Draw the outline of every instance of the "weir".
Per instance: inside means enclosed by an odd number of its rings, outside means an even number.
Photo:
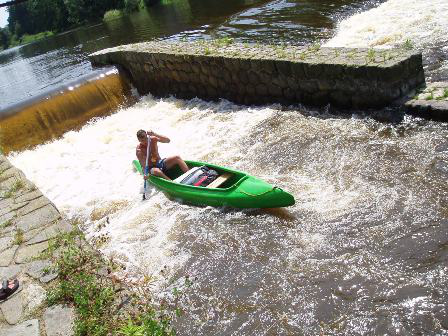
[[[130,87],[128,82],[114,69],[107,71],[95,72],[87,77],[79,79],[47,94],[43,94],[4,110],[0,111],[0,121],[1,125],[0,136],[0,144],[4,153],[26,149],[58,137],[70,130],[79,128],[92,118],[107,115],[122,104],[130,103]]]
[[[342,108],[379,108],[389,105],[425,83],[421,53],[403,48],[382,50],[345,48],[323,48],[318,45],[307,47],[260,45],[234,43],[229,40],[216,41],[182,42],[150,42],[120,46],[100,51],[89,56],[93,65],[100,66],[113,64],[119,65],[129,73],[133,83],[142,95],[149,92],[161,96],[173,94],[178,97],[186,99],[196,97],[213,100],[224,98],[238,103],[256,105],[271,103],[293,104],[300,103],[317,106],[330,104]]]

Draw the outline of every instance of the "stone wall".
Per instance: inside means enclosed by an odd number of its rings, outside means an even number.
[[[448,82],[435,82],[429,84],[419,92],[411,99],[404,104],[405,109],[407,113],[420,117],[422,117],[426,119],[442,121],[448,121]]]
[[[49,248],[49,240],[61,232],[68,232],[72,230],[72,226],[62,218],[59,212],[49,199],[38,190],[33,183],[26,179],[25,175],[11,164],[4,156],[0,154],[0,279],[19,279],[20,286],[16,293],[0,304],[0,336],[11,336],[68,335],[73,335],[74,310],[70,307],[62,306],[45,307],[46,292],[50,282],[58,276],[52,271],[46,272],[52,265],[50,259],[41,259],[41,253]]]
[[[102,66],[111,64],[120,65],[130,76],[133,83],[141,94],[151,93],[159,96],[174,95],[181,98],[198,97],[213,100],[224,98],[243,104],[261,104],[278,102],[284,104],[303,103],[318,106],[330,103],[334,106],[344,108],[372,108],[385,106],[409,93],[413,89],[425,83],[421,53],[404,49],[383,50],[365,49],[325,48],[315,45],[306,48],[287,46],[254,45],[234,43],[229,40],[191,42],[150,42],[121,46],[100,51],[89,56],[93,65]]]

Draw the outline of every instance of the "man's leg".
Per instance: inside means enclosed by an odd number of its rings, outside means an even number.
[[[184,173],[188,171],[189,169],[187,165],[183,159],[179,156],[173,156],[165,159],[165,163],[167,168],[168,169],[172,168],[174,165],[178,165]]]
[[[164,178],[164,179],[171,180],[170,178],[163,173],[161,169],[157,168],[152,168],[151,171],[151,175],[152,175]]]

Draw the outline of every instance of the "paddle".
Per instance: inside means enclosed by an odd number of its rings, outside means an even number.
[[[142,200],[146,200],[147,182],[147,178],[145,178],[145,176],[148,177],[149,173],[149,167],[148,163],[150,148],[150,137],[151,136],[147,135],[147,148],[146,157],[145,170],[143,175],[144,177],[144,187],[143,196]]]

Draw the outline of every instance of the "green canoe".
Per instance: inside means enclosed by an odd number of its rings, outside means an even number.
[[[239,208],[271,208],[291,206],[295,203],[294,197],[290,194],[261,180],[242,172],[207,163],[192,161],[186,161],[191,171],[196,167],[205,166],[218,172],[220,176],[208,186],[204,187],[182,184],[173,180],[180,181],[183,177],[188,175],[190,172],[183,174],[177,166],[166,173],[173,181],[168,180],[150,175],[148,181],[171,198],[178,199],[189,203],[198,205],[221,206],[229,206]],[[140,162],[134,159],[133,164],[138,171],[143,174]]]

